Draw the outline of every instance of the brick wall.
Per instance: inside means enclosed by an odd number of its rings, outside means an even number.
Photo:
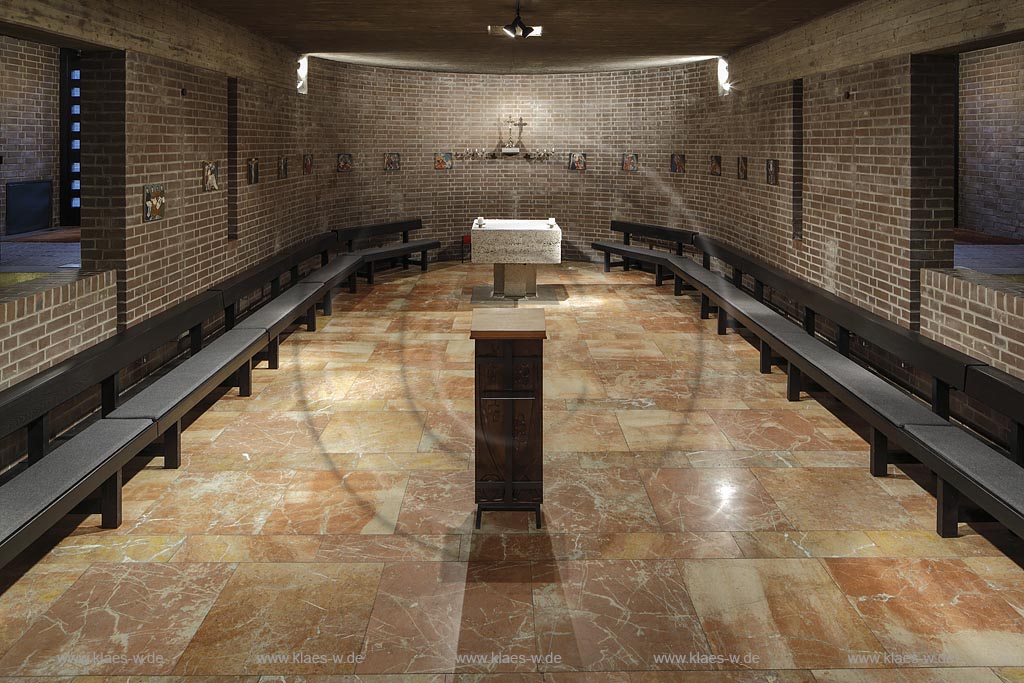
[[[1024,286],[1001,277],[962,269],[925,270],[922,286],[922,333],[938,341],[986,362],[992,366],[1024,379]]]
[[[81,349],[103,340],[116,332],[116,295],[115,272],[110,271],[101,273],[85,273],[68,282],[17,299],[0,302],[0,389],[6,388],[38,371],[52,366]]]
[[[1024,240],[1024,158],[1021,154],[1021,126],[1024,119],[1024,41],[1008,45],[966,53],[960,56],[960,183],[959,227]]]
[[[49,180],[53,182],[53,206],[52,225],[59,225],[59,152],[60,138],[59,115],[59,50],[53,47],[0,35],[0,153],[4,158],[0,168],[0,235],[6,234],[6,183],[11,182]]]

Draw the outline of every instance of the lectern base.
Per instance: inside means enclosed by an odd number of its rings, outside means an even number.
[[[482,502],[477,504],[477,508],[475,522],[475,529],[481,529],[482,513],[485,511],[531,511],[535,512],[536,518],[536,529],[542,528],[542,523],[541,502],[531,503],[527,502],[519,503],[489,502]]]

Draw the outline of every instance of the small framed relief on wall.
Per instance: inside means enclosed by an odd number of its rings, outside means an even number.
[[[211,161],[203,162],[201,186],[204,192],[219,191],[219,162]]]
[[[399,171],[401,167],[401,157],[400,153],[385,153],[384,158],[384,171]]]
[[[346,172],[351,172],[353,169],[353,154],[343,153],[338,155],[337,160],[337,172],[341,173]]]
[[[585,171],[587,168],[587,155],[584,153],[570,153],[568,166],[569,170],[580,171]]]
[[[746,157],[737,157],[737,179],[742,180],[748,180],[748,165]]]
[[[453,154],[449,152],[434,153],[434,170],[449,170],[453,168]]]
[[[166,201],[163,184],[144,185],[144,212],[143,221],[148,222],[160,220],[164,218],[164,213]]]
[[[683,154],[675,153],[671,155],[670,162],[670,173],[685,173],[685,155]]]
[[[303,154],[303,175],[311,175],[313,171],[313,154]]]
[[[622,158],[622,163],[621,167],[623,171],[630,172],[638,172],[639,168],[638,155],[634,153],[635,154],[624,154]]]
[[[247,160],[247,174],[248,184],[255,184],[259,183],[259,176],[260,172],[259,165],[259,158],[251,158]]]
[[[720,155],[711,155],[709,162],[709,174],[713,176],[721,176],[722,165],[722,160]]]
[[[289,165],[287,157],[279,157],[277,167],[277,175],[278,179],[285,179],[288,177]]]
[[[779,184],[779,160],[775,159],[768,159],[766,162],[766,184],[774,186]]]

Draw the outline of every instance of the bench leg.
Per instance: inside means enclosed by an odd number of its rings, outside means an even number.
[[[110,413],[117,408],[119,391],[119,378],[118,373],[104,379],[101,384],[101,417],[106,417]]]
[[[889,450],[887,437],[877,429],[872,429],[870,439],[869,469],[872,476],[879,477],[887,476],[888,472],[889,458]]]
[[[306,312],[306,320],[305,322],[307,330],[314,333],[317,329],[316,306],[314,305]]]
[[[47,451],[50,433],[49,416],[45,414],[28,424],[27,433],[28,461],[32,463],[36,462],[43,458]]]
[[[421,251],[421,271],[426,272],[428,269],[428,255],[427,251]]]
[[[181,444],[180,438],[181,434],[181,426],[179,421],[165,431],[163,438],[163,447],[164,469],[178,469],[180,466]]]
[[[374,284],[374,262],[370,261],[367,265],[367,282],[370,286]]]
[[[269,369],[279,369],[280,347],[280,337],[274,336],[269,340],[267,352],[268,366]]]
[[[719,308],[717,320],[717,331],[718,335],[726,335],[729,325],[729,315],[723,309]]]
[[[280,276],[274,277],[271,281],[271,297],[276,298],[281,293],[281,287]]]
[[[236,380],[239,390],[239,396],[244,397],[248,397],[252,395],[252,364],[251,360],[247,360],[238,370],[236,374]]]
[[[1014,421],[1011,426],[1010,443],[1010,453],[1011,459],[1019,465],[1024,466],[1024,425]]]
[[[932,382],[931,403],[932,411],[938,416],[948,420],[950,416],[950,385],[938,378],[933,378]]]
[[[123,480],[122,469],[118,468],[116,472],[101,485],[101,527],[107,529],[114,529],[121,526],[123,517],[122,510],[122,488]]]
[[[710,319],[710,315],[714,307],[711,305],[709,297],[707,295],[701,294],[701,302],[700,317],[705,320]]]
[[[349,278],[349,282],[348,289],[349,287],[349,292],[353,294],[357,293],[357,277],[354,272]]]
[[[790,361],[788,365],[787,388],[787,399],[791,402],[796,402],[800,400],[801,394],[803,387],[803,372]]]
[[[235,302],[224,308],[224,321],[226,330],[230,330],[236,325],[237,311],[237,305]]]
[[[849,330],[839,326],[837,337],[837,349],[839,353],[846,357],[850,357],[850,350],[851,334]]]
[[[958,491],[939,476],[937,480],[936,498],[937,504],[936,531],[941,538],[956,538],[958,534],[958,529],[960,505],[960,495]]]
[[[332,316],[333,312],[332,291],[329,289],[325,294],[321,305],[324,316]]]
[[[674,281],[674,296],[681,296],[683,291],[683,283],[682,278],[677,276]]]
[[[611,268],[611,252],[604,252],[604,272],[610,272]]]
[[[200,352],[203,347],[203,325],[201,323],[192,327],[189,332],[190,336],[190,355],[194,355]]]
[[[773,352],[769,344],[764,340],[760,340],[759,351],[760,349],[760,374],[770,374],[772,370],[772,366]]]
[[[663,267],[661,264],[656,264],[655,269],[656,286],[661,286],[665,278],[664,276]]]
[[[631,269],[630,260],[624,256],[622,259],[623,269],[624,271],[628,271]]]
[[[402,269],[404,270],[408,270],[409,268],[409,259],[408,255],[404,255],[401,257]]]

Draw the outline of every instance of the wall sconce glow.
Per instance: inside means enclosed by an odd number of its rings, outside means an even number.
[[[308,69],[309,67],[308,56],[302,56],[297,63],[297,90],[299,94],[308,94]]]
[[[729,67],[727,61],[723,58],[719,58],[717,67],[718,79],[720,94],[724,94],[731,91],[732,85],[729,81]]]

